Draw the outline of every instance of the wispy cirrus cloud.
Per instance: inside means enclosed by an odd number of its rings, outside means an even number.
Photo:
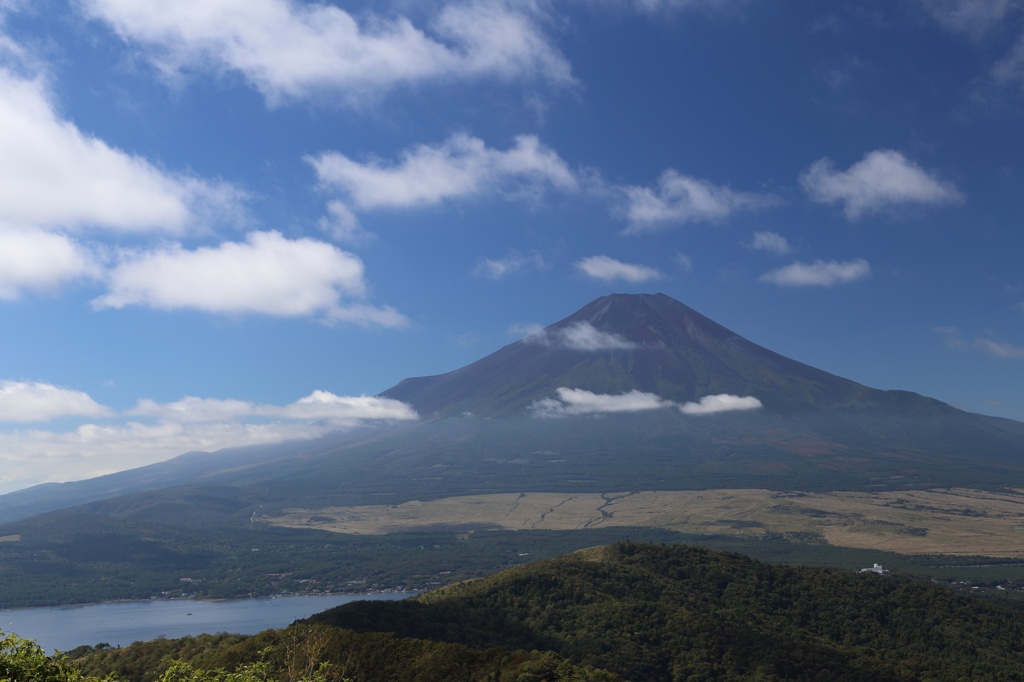
[[[912,0],[919,5],[940,24],[949,30],[979,40],[1001,25],[1016,5],[1012,0]]]
[[[492,259],[486,258],[481,258],[473,270],[473,274],[495,280],[499,280],[511,275],[530,270],[544,270],[547,266],[545,260],[538,253],[524,254],[514,251],[505,257]]]
[[[760,231],[754,233],[749,245],[751,249],[764,252],[775,255],[785,255],[791,252],[792,248],[786,238],[777,233],[768,231]]]
[[[845,171],[836,170],[831,159],[823,158],[816,161],[799,176],[799,183],[813,202],[824,204],[840,204],[848,220],[856,220],[868,214],[888,212],[910,206],[929,207],[960,204],[965,201],[963,194],[950,182],[939,179],[935,174],[926,171],[897,151],[884,149],[870,152]]]
[[[619,280],[634,283],[640,283],[661,278],[661,272],[651,267],[623,262],[606,256],[593,256],[584,258],[576,263],[575,267],[589,277],[609,282]]]
[[[330,244],[307,238],[290,240],[275,232],[253,232],[242,242],[228,242],[215,246],[188,250],[176,244],[149,251],[126,253],[108,275],[108,293],[92,301],[97,310],[138,305],[165,310],[193,309],[216,314],[259,314],[284,317],[318,316],[327,321],[349,322],[366,326],[400,327],[407,324],[407,319],[392,308],[376,308],[357,301],[366,295],[363,263],[359,258]]]
[[[146,58],[165,74],[179,76],[190,71],[237,73],[272,104],[326,94],[339,95],[344,102],[356,105],[399,87],[431,82],[495,78],[507,81],[538,80],[562,86],[575,83],[568,62],[541,29],[543,20],[535,3],[465,1],[441,3],[429,23],[418,27],[406,16],[371,14],[359,18],[333,3],[280,0],[180,0],[171,4],[154,0],[78,0],[87,15],[108,25],[125,41],[141,48]]]
[[[561,387],[556,390],[556,397],[538,400],[529,406],[528,413],[532,416],[542,418],[557,418],[571,416],[639,412],[671,408],[677,409],[685,415],[696,416],[736,411],[748,411],[764,407],[756,397],[724,394],[706,396],[698,402],[688,402],[681,404],[662,398],[655,394],[634,390],[619,394],[600,394],[585,390]]]
[[[338,152],[328,152],[306,159],[313,167],[322,186],[343,191],[350,206],[360,210],[403,209],[435,205],[445,201],[470,198],[496,192],[515,197],[533,197],[551,187],[564,191],[574,191],[579,183],[564,160],[533,136],[517,136],[511,148],[500,150],[489,147],[481,139],[460,133],[437,145],[419,145],[403,152],[397,161],[389,162],[377,159],[360,162]]]
[[[598,330],[588,322],[582,321],[555,328],[540,328],[530,327],[525,330],[529,333],[522,341],[532,344],[561,347],[566,349],[586,352],[608,350],[626,350],[636,348],[637,344],[617,334]]]
[[[1024,346],[1004,342],[1000,342],[987,338],[978,338],[973,343],[974,347],[993,357],[1004,359],[1019,359],[1024,358]]]
[[[1007,54],[993,65],[990,73],[992,78],[997,84],[1006,86],[1013,85],[1024,85],[1024,35],[1021,35]]]
[[[1024,359],[1024,346],[994,340],[989,336],[981,336],[973,338],[969,338],[959,329],[955,327],[935,327],[932,331],[941,337],[949,348],[956,350],[978,351],[997,359],[1008,360]]]
[[[672,168],[661,173],[655,187],[627,186],[617,187],[626,197],[624,213],[628,223],[626,233],[633,234],[663,229],[673,225],[695,222],[719,222],[738,212],[757,210],[779,205],[781,201],[778,197],[765,193],[741,192],[697,178],[681,174]]]
[[[870,263],[863,259],[856,259],[848,261],[825,261],[820,259],[811,263],[795,262],[787,266],[766,273],[760,277],[758,281],[784,286],[831,286],[852,282],[868,277],[871,273]]]

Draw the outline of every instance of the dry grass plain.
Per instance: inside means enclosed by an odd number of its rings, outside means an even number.
[[[707,533],[754,537],[770,534],[815,534],[831,545],[893,551],[910,554],[945,554],[1024,558],[1024,491],[998,492],[958,489],[881,492],[790,493],[756,489],[723,489],[696,491],[656,491],[570,494],[548,493],[499,494],[455,497],[429,501],[413,501],[393,506],[360,506],[286,510],[282,516],[265,520],[277,526],[318,529],[347,534],[382,534],[414,530],[538,529],[561,530],[601,527],[658,527],[686,533]]]

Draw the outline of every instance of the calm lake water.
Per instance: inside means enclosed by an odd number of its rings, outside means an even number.
[[[112,646],[123,646],[136,641],[154,639],[159,637],[174,638],[205,633],[228,633],[255,634],[267,629],[285,627],[294,621],[345,603],[360,600],[400,599],[410,595],[399,593],[388,594],[287,597],[214,602],[206,601],[155,601],[110,603],[76,606],[0,610],[0,629],[35,641],[51,654],[54,650],[67,651],[83,644],[93,645],[104,641]]]

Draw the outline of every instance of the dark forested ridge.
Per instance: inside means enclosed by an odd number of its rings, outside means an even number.
[[[353,603],[316,615],[309,621],[362,631],[390,632],[400,637],[439,640],[480,648],[505,647],[553,651],[575,663],[606,669],[633,680],[779,679],[810,680],[1024,679],[1024,613],[957,595],[947,589],[907,576],[866,574],[830,569],[774,566],[737,555],[691,547],[622,543],[509,570],[486,578],[442,588],[402,602]]]

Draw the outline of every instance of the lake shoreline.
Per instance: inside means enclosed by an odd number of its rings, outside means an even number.
[[[156,597],[132,599],[119,599],[89,602],[80,602],[57,604],[40,604],[25,606],[0,606],[0,614],[7,611],[18,611],[36,609],[47,609],[72,608],[116,604],[167,602],[196,602],[225,603],[254,600],[286,598],[319,598],[340,597],[358,595],[384,595],[401,594],[412,596],[423,592],[414,590],[402,590],[395,588],[386,588],[377,590],[368,590],[356,592],[292,593],[276,593],[271,595],[221,598],[185,597]]]
[[[370,592],[312,596],[269,596],[235,600],[161,599],[127,601],[0,610],[0,630],[35,642],[49,652],[71,650],[81,646],[93,646],[100,643],[115,647],[159,638],[174,639],[205,634],[225,633],[251,635],[270,629],[286,628],[296,621],[347,603],[364,600],[401,600],[415,593],[407,592],[379,592]]]

